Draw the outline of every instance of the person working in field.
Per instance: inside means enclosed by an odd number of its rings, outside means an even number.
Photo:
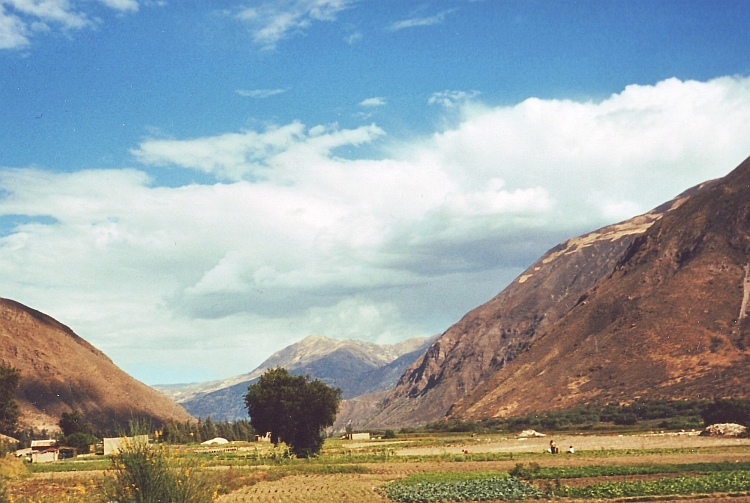
[[[557,446],[554,440],[550,440],[550,446],[548,450],[549,453],[553,454],[557,454],[559,451]]]

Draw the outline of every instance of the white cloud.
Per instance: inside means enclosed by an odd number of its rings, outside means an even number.
[[[103,4],[110,8],[123,12],[135,12],[139,10],[139,3],[135,0],[98,0]]]
[[[253,41],[267,49],[273,49],[280,40],[287,38],[292,34],[300,32],[310,27],[313,21],[334,21],[338,13],[351,5],[354,0],[288,0],[282,1],[275,0],[271,1],[263,1],[258,5],[241,9],[236,15],[237,19],[247,22],[251,26],[253,37]]]
[[[287,89],[265,89],[247,90],[237,89],[235,92],[241,96],[254,98],[261,99],[284,93]]]
[[[459,106],[464,105],[469,101],[479,96],[480,92],[475,90],[469,91],[457,91],[445,90],[445,91],[433,93],[428,100],[429,105],[437,104],[442,106],[445,108],[455,108]]]
[[[444,20],[447,15],[455,11],[457,9],[448,9],[450,10],[445,10],[433,16],[425,17],[414,17],[396,22],[392,23],[388,28],[389,31],[396,31],[408,28],[424,26],[430,26],[443,23]]]
[[[21,47],[28,45],[29,41],[26,35],[27,28],[25,23],[17,16],[6,12],[1,2],[0,4],[0,49],[7,49]]]
[[[12,49],[26,46],[30,43],[29,36],[34,32],[50,31],[50,25],[66,30],[87,28],[96,25],[91,17],[80,7],[66,0],[0,0],[0,49]],[[138,4],[136,0],[99,0],[108,7],[121,12],[134,12],[138,10]]]
[[[529,99],[512,106],[492,107],[476,102],[464,103],[457,126],[410,143],[387,137],[375,124],[353,129],[292,123],[258,131],[244,131],[201,138],[145,141],[133,152],[142,163],[208,172],[224,181],[216,184],[156,188],[142,171],[131,169],[54,173],[37,169],[0,169],[0,214],[35,217],[0,236],[0,274],[3,278],[3,294],[55,316],[127,367],[138,359],[157,366],[167,358],[179,357],[185,369],[216,377],[246,372],[268,354],[311,333],[385,341],[435,333],[492,295],[547,248],[570,236],[648,210],[696,183],[723,175],[750,154],[750,78],[723,78],[705,82],[667,80],[651,86],[633,85],[599,102]],[[340,158],[335,149],[376,141],[389,145],[385,158]],[[231,358],[240,351],[248,358]]]
[[[226,180],[261,179],[280,176],[278,165],[290,159],[300,160],[307,164],[313,159],[326,159],[333,149],[347,145],[355,146],[370,142],[384,133],[381,129],[373,125],[363,126],[354,130],[329,130],[321,126],[310,128],[307,132],[301,123],[295,122],[285,126],[269,128],[264,132],[247,131],[240,133],[227,133],[219,136],[189,140],[148,140],[132,153],[143,163],[158,165],[176,165],[209,173]]]
[[[371,97],[373,98],[368,98],[359,103],[360,106],[369,107],[373,107],[382,106],[386,105],[386,100],[381,97]]]

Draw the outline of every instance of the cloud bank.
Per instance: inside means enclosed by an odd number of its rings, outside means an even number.
[[[271,352],[310,334],[388,342],[440,332],[467,311],[492,296],[544,251],[565,238],[644,212],[699,182],[724,175],[750,154],[750,79],[726,77],[704,82],[669,79],[653,85],[632,85],[600,102],[528,99],[513,106],[492,106],[470,99],[462,101],[457,126],[411,142],[391,137],[374,123],[350,130],[331,125],[306,126],[300,122],[198,138],[144,141],[132,151],[136,160],[149,167],[200,171],[214,176],[215,184],[156,187],[142,169],[123,169],[54,173],[36,168],[0,169],[0,216],[27,215],[0,239],[0,267],[6,294],[57,317],[126,366],[179,358],[181,370],[204,379],[247,372]],[[337,155],[338,149],[366,146],[382,149],[382,159]],[[240,362],[232,355],[247,354]]]

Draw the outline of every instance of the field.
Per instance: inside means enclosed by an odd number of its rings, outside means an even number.
[[[750,503],[750,439],[703,437],[687,433],[658,434],[562,435],[553,437],[562,453],[554,455],[546,453],[550,437],[526,439],[496,435],[425,435],[367,442],[328,440],[321,455],[315,460],[293,460],[283,449],[264,444],[241,444],[237,450],[205,453],[197,446],[184,447],[174,453],[200,466],[199,475],[215,488],[215,501],[223,503],[258,502],[386,502],[398,497],[402,501],[434,501],[458,487],[471,497],[480,498],[503,484],[562,501],[623,500],[690,500]],[[9,496],[17,503],[78,502],[98,500],[107,463],[100,458],[34,466],[29,475],[15,478],[8,483]],[[571,444],[575,447],[575,454],[564,453]],[[439,495],[431,499],[418,491]]]

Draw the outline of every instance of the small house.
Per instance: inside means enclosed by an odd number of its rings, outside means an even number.
[[[45,448],[47,449],[33,450],[31,454],[31,463],[48,463],[57,461],[59,458],[59,452],[57,448]]]
[[[59,458],[59,452],[57,446],[57,441],[54,439],[44,439],[40,440],[31,440],[31,451],[27,458],[33,463],[47,463],[57,461]]]
[[[369,432],[366,432],[362,433],[351,433],[347,434],[347,438],[350,440],[370,440],[370,434]]]

